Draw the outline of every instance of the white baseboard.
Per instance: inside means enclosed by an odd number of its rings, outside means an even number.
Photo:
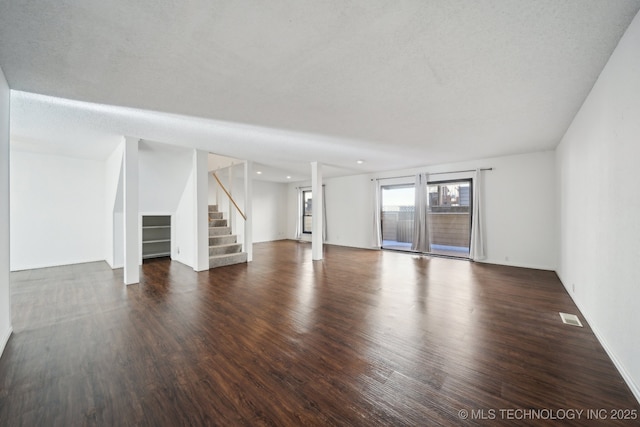
[[[9,339],[13,331],[12,327],[9,327],[8,329],[2,338],[0,342],[0,356],[3,354],[4,350]]]
[[[65,266],[98,262],[107,262],[104,258],[100,259],[95,259],[77,260],[73,262],[67,261],[61,264],[57,263],[48,263],[40,264],[42,263],[34,264],[27,264],[16,267],[12,266],[10,269],[10,272],[16,272],[28,270],[32,270],[45,268]]]
[[[598,331],[592,324],[586,316],[585,317],[598,340],[599,341],[621,375],[623,379],[626,383],[630,389],[639,404],[640,402],[640,388],[634,381],[630,374],[626,370],[624,366],[617,358],[614,353],[607,344],[606,340],[603,337]]]
[[[633,378],[626,370],[624,366],[616,356],[604,337],[599,331],[595,323],[591,321],[587,313],[582,306],[574,297],[570,289],[569,290],[560,277],[560,275],[556,272],[563,286],[566,290],[573,302],[574,302],[589,325],[599,343],[600,343],[618,371],[636,399],[640,404],[640,387],[635,383]]]
[[[551,271],[555,271],[554,267],[533,264],[514,262],[506,262],[493,259],[485,259],[483,260],[479,260],[475,262],[512,267],[533,269],[538,270]]]

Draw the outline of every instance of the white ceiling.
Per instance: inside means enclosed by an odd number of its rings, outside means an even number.
[[[640,8],[640,0],[477,0],[353,1],[149,0],[132,2],[123,0],[37,0],[28,2],[6,1],[0,2],[0,64],[12,89],[12,138],[25,149],[39,149],[88,157],[104,157],[122,134],[203,149],[227,156],[253,160],[284,174],[307,174],[309,161],[324,162],[330,175],[400,168],[551,149],[557,145],[629,23]]]

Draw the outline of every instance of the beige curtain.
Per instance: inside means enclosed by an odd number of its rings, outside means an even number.
[[[427,253],[431,251],[428,221],[428,174],[424,173],[416,174],[415,189],[414,227],[413,241],[412,244],[412,250],[418,252]]]
[[[471,239],[470,246],[470,258],[473,260],[481,260],[485,258],[485,251],[484,230],[483,223],[484,221],[482,209],[482,173],[481,169],[476,169],[472,183],[473,184],[472,215]]]

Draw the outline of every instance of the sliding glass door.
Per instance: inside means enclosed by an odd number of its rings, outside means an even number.
[[[400,250],[411,251],[412,240],[413,236],[413,228],[415,200],[414,184],[406,185],[393,185],[381,187],[381,204],[382,248]]]
[[[430,236],[431,253],[460,257],[469,257],[471,225],[471,205],[472,201],[471,180],[459,180],[456,181],[429,182],[428,189],[429,198],[428,220]]]
[[[455,181],[441,181],[429,182],[428,189],[428,222],[429,238],[432,254],[468,258],[470,241],[472,195],[471,180],[457,180]],[[381,186],[381,210],[382,248],[407,251],[411,251],[414,227],[415,195],[415,188],[414,184]]]

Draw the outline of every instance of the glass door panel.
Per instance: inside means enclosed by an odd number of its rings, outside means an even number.
[[[428,186],[429,201],[428,218],[431,248],[431,253],[435,254],[460,257],[469,257],[471,222],[471,180],[430,182]]]
[[[413,228],[415,201],[415,192],[413,183],[405,185],[381,186],[381,202],[382,210],[381,214],[382,232],[382,248],[409,251],[411,250],[413,235]]]

